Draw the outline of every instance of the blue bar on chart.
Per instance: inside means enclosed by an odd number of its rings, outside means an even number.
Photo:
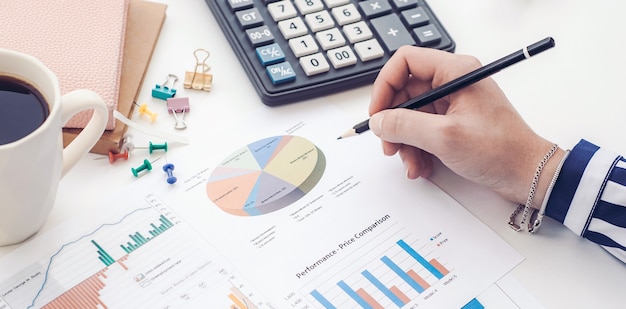
[[[395,254],[391,256],[383,255],[379,260],[387,268],[387,273],[391,272],[394,276],[384,275],[387,280],[386,282],[381,281],[378,277],[367,269],[360,271],[360,275],[367,280],[366,286],[362,286],[364,281],[355,279],[361,286],[352,287],[344,280],[340,280],[336,284],[343,294],[347,296],[362,308],[382,308],[383,306],[375,299],[371,296],[370,292],[379,291],[383,294],[385,300],[400,308],[410,303],[411,299],[407,293],[420,294],[427,290],[431,285],[425,278],[430,278],[421,276],[417,273],[424,270],[433,275],[429,281],[441,279],[450,272],[435,258],[428,260],[421,255],[407,243],[403,240],[399,240],[395,244],[414,261],[410,266],[405,265],[406,270],[392,259],[402,261],[406,259]],[[313,298],[327,309],[335,309],[339,304],[332,304],[333,299],[328,299],[316,289],[309,293]],[[403,283],[409,284],[410,289],[403,292],[398,286],[403,286]],[[373,268],[379,268],[375,265],[372,265]],[[468,307],[468,309],[474,309],[474,307]],[[348,298],[342,301],[348,301]]]
[[[484,309],[485,307],[475,298],[473,299],[461,308],[462,309]]]
[[[316,290],[313,290],[310,294],[320,303],[327,309],[336,309],[336,307],[329,302],[325,297]]]
[[[366,270],[362,272],[363,276],[367,279],[387,297],[399,307],[403,306],[410,301],[407,296],[394,286],[388,288],[380,281],[368,271]]]
[[[438,270],[435,266],[425,259],[411,247],[405,242],[403,240],[399,240],[397,243],[398,245],[419,263],[431,273],[438,279],[444,278],[444,274]]]

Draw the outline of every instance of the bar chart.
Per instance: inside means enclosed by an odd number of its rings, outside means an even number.
[[[439,257],[433,255],[433,251],[427,246],[417,240],[410,243],[404,239],[399,239],[384,253],[364,265],[360,265],[350,273],[341,273],[345,277],[330,279],[308,293],[313,302],[327,309],[344,308],[400,308],[408,304],[413,300],[419,297],[427,299],[432,292],[428,289],[451,273],[450,266],[441,262]],[[418,252],[418,246],[423,253]]]
[[[0,283],[0,291],[4,309],[27,308],[178,308],[193,307],[199,304],[225,308],[266,308],[266,303],[251,285],[236,272],[229,262],[188,225],[179,219],[175,213],[154,196],[150,196],[130,210],[101,224],[68,242],[59,245],[58,250],[49,256],[44,256],[36,263],[16,274],[9,281]]]

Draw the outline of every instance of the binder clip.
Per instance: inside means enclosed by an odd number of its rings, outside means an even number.
[[[187,126],[184,120],[185,113],[189,111],[190,107],[188,98],[184,97],[182,98],[169,98],[166,100],[167,104],[167,108],[169,112],[174,116],[175,120],[175,129],[181,130],[186,128]],[[178,113],[182,114],[179,119]]]
[[[168,74],[167,78],[163,84],[159,85],[157,84],[152,90],[152,96],[159,99],[166,100],[166,99],[174,97],[176,93],[176,89],[174,89],[174,85],[178,79],[177,75],[172,74]],[[171,80],[171,84],[168,88],[168,85]]]
[[[189,89],[202,90],[207,92],[211,90],[212,80],[212,74],[205,73],[210,70],[210,66],[206,62],[210,55],[209,51],[202,49],[198,49],[194,51],[194,56],[196,60],[196,64],[194,72],[187,71],[185,74],[184,88]],[[206,54],[201,62],[199,58],[199,53],[204,53]]]

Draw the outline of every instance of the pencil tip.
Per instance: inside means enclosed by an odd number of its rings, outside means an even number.
[[[341,135],[337,138],[338,140],[341,139],[347,138],[353,136],[358,135],[354,129],[350,129]]]

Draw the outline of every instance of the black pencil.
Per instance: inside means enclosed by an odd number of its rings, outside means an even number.
[[[554,38],[548,37],[502,58],[464,75],[403,103],[392,108],[399,108],[416,109],[431,103],[465,87],[481,80],[505,68],[555,46]],[[369,118],[355,125],[349,130],[337,138],[340,139],[358,135],[369,130]]]

